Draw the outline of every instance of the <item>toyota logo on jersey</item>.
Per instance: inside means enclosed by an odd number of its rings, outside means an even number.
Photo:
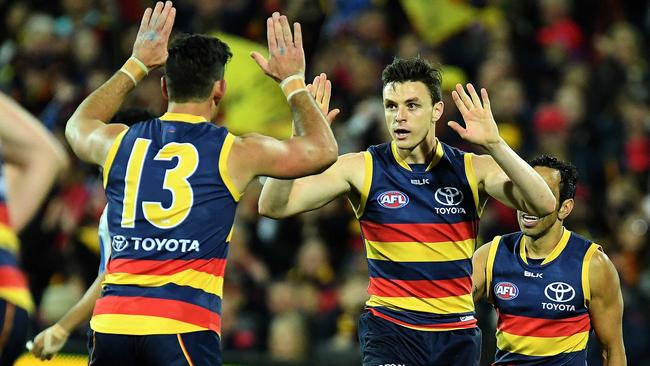
[[[552,301],[563,303],[571,301],[575,296],[575,292],[574,288],[570,285],[566,283],[562,282],[554,282],[546,286],[544,293],[547,298]]]
[[[519,292],[518,287],[514,284],[510,282],[500,282],[495,285],[494,290],[496,297],[502,300],[506,300],[507,301],[512,300],[518,296]]]
[[[409,202],[409,197],[405,194],[399,191],[387,191],[380,194],[377,198],[378,203],[385,208],[394,209],[400,208],[406,206]]]

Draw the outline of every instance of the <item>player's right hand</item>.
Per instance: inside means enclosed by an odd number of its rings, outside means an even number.
[[[330,125],[341,111],[337,108],[330,111],[329,109],[329,105],[331,97],[331,87],[332,89],[331,81],[327,79],[327,76],[324,72],[315,77],[313,83],[307,85],[307,89],[314,98]]]
[[[134,56],[147,66],[150,70],[166,63],[168,55],[167,46],[176,14],[176,10],[173,6],[171,1],[157,2],[154,9],[147,8],[143,15],[136,39],[134,43],[132,56]]]
[[[69,333],[56,324],[39,333],[34,339],[31,351],[33,355],[41,360],[49,360],[62,349],[68,339]]]
[[[300,24],[295,21],[293,36],[286,16],[274,12],[271,17],[267,19],[267,37],[269,53],[269,60],[265,59],[259,52],[251,52],[251,56],[265,73],[278,82],[292,75],[300,74],[304,76],[305,68],[305,59],[302,41],[302,37]]]

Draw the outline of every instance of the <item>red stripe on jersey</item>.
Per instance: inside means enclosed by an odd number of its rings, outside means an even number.
[[[446,223],[434,224],[430,223],[420,224],[380,224],[365,220],[361,220],[361,224],[362,232],[366,240],[382,242],[434,242],[461,241],[471,239],[475,239],[477,235],[476,230],[478,226],[475,221],[468,221],[452,224]]]
[[[10,226],[10,221],[9,214],[7,206],[5,202],[0,202],[0,223]]]
[[[497,329],[512,334],[520,336],[549,337],[555,337],[570,336],[579,333],[589,331],[591,327],[589,313],[577,316],[563,319],[545,319],[521,316],[499,313],[498,318]]]
[[[220,331],[220,315],[202,307],[181,301],[155,298],[137,297],[106,296],[97,300],[94,309],[93,315],[110,314],[144,315],[172,319],[199,326],[218,332]]]
[[[367,309],[374,315],[389,321],[393,323],[409,327],[425,328],[434,329],[464,328],[475,328],[477,321],[473,316],[471,320],[465,321],[446,323],[424,324],[413,324],[398,320],[392,317],[382,313],[375,309],[371,307]]]
[[[453,296],[461,296],[471,293],[471,277],[468,276],[459,278],[442,280],[395,280],[371,277],[368,292],[372,295],[387,297],[405,297],[428,298],[439,298]]]
[[[16,287],[27,288],[27,281],[24,275],[18,268],[10,266],[0,266],[0,287]]]
[[[109,261],[107,271],[109,273],[121,273],[155,275],[169,275],[190,269],[218,276],[223,276],[225,271],[226,263],[226,259],[215,259],[170,260],[149,260],[127,259],[116,259]]]

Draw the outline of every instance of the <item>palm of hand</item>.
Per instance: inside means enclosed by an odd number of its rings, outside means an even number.
[[[485,89],[481,90],[481,100],[471,83],[467,85],[469,96],[465,91],[461,85],[457,83],[456,90],[452,92],[452,96],[465,122],[465,129],[455,121],[451,121],[447,124],[465,140],[485,147],[493,143],[498,142],[500,138],[497,125],[492,114],[488,95]]]
[[[165,4],[158,2],[153,10],[151,8],[147,8],[143,16],[141,23],[133,48],[133,55],[145,64],[150,69],[164,64],[168,58],[167,46],[176,14],[176,10],[172,5],[172,1],[167,1]]]

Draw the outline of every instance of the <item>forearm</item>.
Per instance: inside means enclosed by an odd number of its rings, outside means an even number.
[[[78,151],[78,141],[88,138],[91,132],[111,119],[119,109],[126,96],[135,86],[132,80],[125,74],[121,72],[117,72],[112,77],[96,90],[87,97],[82,102],[68,121],[65,133],[68,141],[75,152],[79,156],[86,156],[88,152]]]
[[[610,346],[605,348],[602,353],[603,359],[603,366],[623,366],[627,365],[626,357],[624,349],[622,342],[618,342],[621,344]]]
[[[104,279],[104,275],[99,275],[83,296],[57,323],[68,332],[70,332],[89,319],[92,314],[96,300],[99,298],[101,291],[101,283]]]
[[[545,216],[555,209],[556,201],[549,187],[539,174],[507,145],[503,139],[499,139],[499,142],[486,147],[489,153],[513,184],[514,193],[520,198],[522,207],[517,207],[531,214],[541,216]]]
[[[296,93],[289,100],[292,112],[294,127],[294,138],[308,140],[311,147],[307,158],[321,161],[325,161],[330,164],[336,161],[338,153],[338,146],[330,127],[319,107],[312,96],[306,91]]]
[[[286,180],[271,178],[267,178],[263,186],[258,203],[258,210],[261,215],[273,218],[281,218],[291,215],[287,211],[290,195],[294,184],[294,180]]]

